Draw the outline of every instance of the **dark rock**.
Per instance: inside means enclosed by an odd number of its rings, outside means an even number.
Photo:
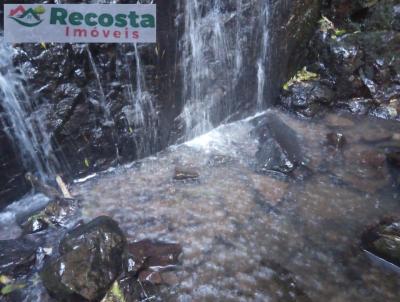
[[[32,241],[28,239],[20,238],[22,239],[8,240],[4,240],[0,241],[0,275],[3,274],[10,276],[18,276],[19,274],[23,274],[29,271],[31,267],[35,264],[36,258],[36,249],[38,248],[39,244]]]
[[[393,219],[386,219],[381,222],[377,225],[371,228],[364,233],[362,237],[362,242],[363,248],[369,252],[394,264],[400,267],[400,221]]]
[[[321,112],[321,105],[330,105],[333,99],[334,95],[333,91],[327,86],[323,84],[319,81],[311,81],[297,82],[291,85],[288,89],[289,90],[284,92],[281,101],[286,108],[292,109],[297,112],[304,116],[311,117]]]
[[[147,281],[142,281],[142,282],[131,277],[122,276],[117,280],[113,283],[111,289],[107,293],[105,297],[100,302],[137,302],[149,300],[156,300],[158,292],[156,287]]]
[[[62,226],[64,227],[79,214],[79,201],[75,199],[63,198],[57,198],[57,199],[49,203],[44,210],[43,213],[52,224],[58,226]]]
[[[48,228],[49,225],[46,218],[41,216],[40,214],[36,214],[36,215],[30,217],[24,222],[20,225],[22,229],[22,234],[31,234],[35,233],[40,232]]]
[[[332,132],[327,134],[327,143],[329,146],[333,146],[335,149],[339,149],[343,148],[346,143],[346,139],[344,135],[341,133],[336,132]]]
[[[177,265],[179,261],[179,257],[182,253],[182,248],[179,244],[173,243],[168,243],[151,240],[147,239],[145,240],[128,244],[128,252],[129,254],[137,265],[134,271],[138,271],[140,269],[144,269],[152,267],[157,267],[161,269],[171,267]]]
[[[198,179],[200,175],[199,174],[196,170],[190,167],[176,167],[175,170],[174,176],[174,180],[193,180]]]
[[[378,104],[375,100],[371,99],[361,98],[355,98],[348,100],[349,101],[338,102],[339,107],[349,111],[350,112],[355,114],[364,115],[368,114],[370,111],[378,106]]]
[[[43,283],[50,293],[62,301],[78,301],[83,298],[90,301],[95,301],[101,299],[122,271],[123,255],[126,243],[124,235],[115,221],[108,217],[103,216],[97,218],[86,224],[78,227],[67,234],[60,243],[60,257],[47,263],[41,273]]]
[[[280,172],[285,174],[293,171],[297,167],[303,164],[304,158],[301,147],[296,132],[278,117],[272,114],[269,114],[259,122],[255,129],[254,134],[258,137],[259,145],[256,155],[256,170],[265,173],[271,170]]]
[[[257,166],[256,170],[259,172],[266,173],[269,171],[275,171],[280,172],[286,174],[292,172],[296,168],[296,164],[290,160],[286,152],[274,139],[270,138],[266,142],[259,146],[259,148],[256,154]]]
[[[19,223],[22,229],[24,234],[29,234],[39,232],[48,228],[49,225],[65,227],[79,214],[79,201],[74,199],[60,198],[59,197],[54,200],[47,204],[47,205],[44,209],[37,212],[33,216],[19,218]]]
[[[286,91],[282,93],[281,102],[284,106],[305,116],[312,116],[331,107],[344,109],[357,114],[367,114],[384,119],[399,119],[399,112],[397,105],[392,103],[399,98],[400,90],[399,80],[400,74],[400,47],[400,34],[398,28],[400,21],[400,7],[398,1],[394,0],[370,1],[352,1],[334,0],[324,2],[324,16],[328,16],[333,22],[325,18],[311,43],[311,53],[309,57],[309,68],[321,75],[319,80],[296,83]],[[320,102],[322,89],[312,90],[316,82],[327,84],[331,90],[331,94],[327,93],[332,102]]]

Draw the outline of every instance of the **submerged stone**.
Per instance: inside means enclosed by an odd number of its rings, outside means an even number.
[[[142,268],[157,267],[162,268],[166,268],[170,266],[176,266],[179,261],[179,257],[182,253],[182,248],[180,244],[174,243],[169,243],[157,241],[156,242],[148,239],[133,243],[129,243],[127,248],[129,253],[133,258],[136,263],[142,263]]]
[[[190,167],[176,167],[175,170],[174,176],[174,180],[183,180],[181,181],[188,180],[193,180],[198,179],[200,175],[199,174],[196,170]]]
[[[256,171],[263,173],[268,173],[268,171],[274,171],[286,174],[295,170],[298,166],[302,165],[304,158],[299,140],[295,131],[280,118],[269,113],[266,118],[257,125],[254,134],[257,136],[259,143],[258,149],[256,153]]]
[[[375,255],[388,261],[400,267],[400,221],[392,219],[380,222],[379,224],[373,227],[365,232],[362,237],[362,241],[364,249]]]
[[[343,148],[346,143],[346,139],[343,133],[336,132],[332,132],[327,134],[327,144],[330,146],[334,147],[335,149],[339,149]]]
[[[108,217],[103,216],[97,218],[86,224],[82,225],[71,231],[64,237],[60,244],[60,257],[47,263],[41,273],[41,277],[45,286],[53,296],[62,301],[78,301],[83,298],[90,301],[96,301],[102,298],[115,280],[122,273],[123,254],[126,242],[124,235],[115,221]]]

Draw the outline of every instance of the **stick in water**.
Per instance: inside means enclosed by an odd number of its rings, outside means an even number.
[[[64,198],[68,198],[72,199],[73,198],[68,189],[66,185],[63,181],[61,177],[58,175],[57,174],[56,179],[57,183],[62,193]]]

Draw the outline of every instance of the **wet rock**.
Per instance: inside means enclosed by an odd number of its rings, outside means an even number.
[[[338,106],[354,114],[362,115],[366,115],[367,114],[376,107],[378,103],[375,100],[366,98],[354,98],[349,100],[341,102],[338,102]]]
[[[172,266],[176,266],[179,262],[179,257],[182,252],[182,248],[179,244],[173,243],[168,243],[151,240],[147,239],[145,240],[128,244],[128,250],[129,254],[133,257],[133,261],[140,264],[140,268],[146,268],[153,267],[166,268]]]
[[[364,233],[362,237],[362,243],[364,248],[371,253],[392,263],[400,267],[400,221],[393,219],[386,219],[381,222],[377,225],[371,228]]]
[[[79,210],[79,201],[75,199],[63,198],[59,198],[49,203],[45,208],[43,213],[52,224],[59,226],[65,226],[78,214]]]
[[[330,146],[334,147],[335,149],[339,149],[343,148],[346,143],[346,139],[343,133],[336,132],[332,132],[327,134],[327,144]]]
[[[370,31],[373,30],[393,30],[400,31],[400,7],[398,1],[394,0],[382,0],[377,2],[373,9],[370,9],[365,17],[364,30]]]
[[[76,301],[83,298],[90,301],[101,300],[115,280],[122,273],[123,254],[126,242],[124,235],[115,221],[110,218],[105,216],[101,216],[69,232],[62,240],[60,244],[60,257],[47,263],[41,273],[41,277],[45,286],[51,294],[61,301]]]
[[[35,233],[40,232],[47,229],[49,225],[46,218],[41,216],[42,215],[38,214],[28,218],[27,220],[20,225],[22,229],[22,234],[31,234]]]
[[[200,175],[199,174],[194,168],[188,167],[176,167],[175,170],[173,179],[176,180],[182,181],[189,180],[193,180],[198,179]]]
[[[287,174],[293,171],[296,167],[296,163],[291,161],[287,153],[274,139],[270,138],[261,145],[258,150],[256,154],[256,158],[257,162],[256,171],[263,173],[268,173],[268,171],[274,171],[282,173]]]
[[[157,295],[158,291],[152,284],[146,281],[141,282],[131,277],[127,277],[123,276],[114,282],[112,286],[105,296],[100,302],[133,302],[148,301],[156,300]]]
[[[256,155],[256,170],[263,173],[267,173],[269,171],[276,171],[286,174],[291,172],[303,163],[304,157],[302,153],[302,149],[295,131],[290,127],[280,118],[272,114],[268,114],[264,120],[260,121],[253,132],[253,134],[257,136],[259,141],[259,146]]]
[[[39,232],[48,228],[49,225],[65,227],[75,218],[76,218],[79,212],[79,201],[74,199],[60,198],[59,197],[52,201],[42,210],[29,217],[23,217],[19,219],[19,222],[24,234],[29,234]]]
[[[333,91],[327,86],[323,84],[319,81],[306,81],[295,83],[288,88],[288,91],[285,91],[281,100],[281,101],[285,107],[293,110],[305,116],[310,117],[314,116],[321,112],[321,104],[329,105],[332,102],[334,95]]]
[[[17,276],[20,274],[23,274],[29,271],[31,267],[35,264],[36,258],[36,249],[38,248],[39,244],[31,240],[22,238],[21,239],[9,240],[4,240],[0,241],[0,275]]]

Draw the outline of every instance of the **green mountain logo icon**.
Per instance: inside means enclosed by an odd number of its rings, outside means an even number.
[[[43,6],[39,6],[34,8],[30,8],[26,10],[23,5],[20,5],[16,8],[11,10],[9,15],[8,17],[12,19],[21,25],[27,27],[33,27],[39,25],[43,20],[39,16],[45,13],[45,9]]]

